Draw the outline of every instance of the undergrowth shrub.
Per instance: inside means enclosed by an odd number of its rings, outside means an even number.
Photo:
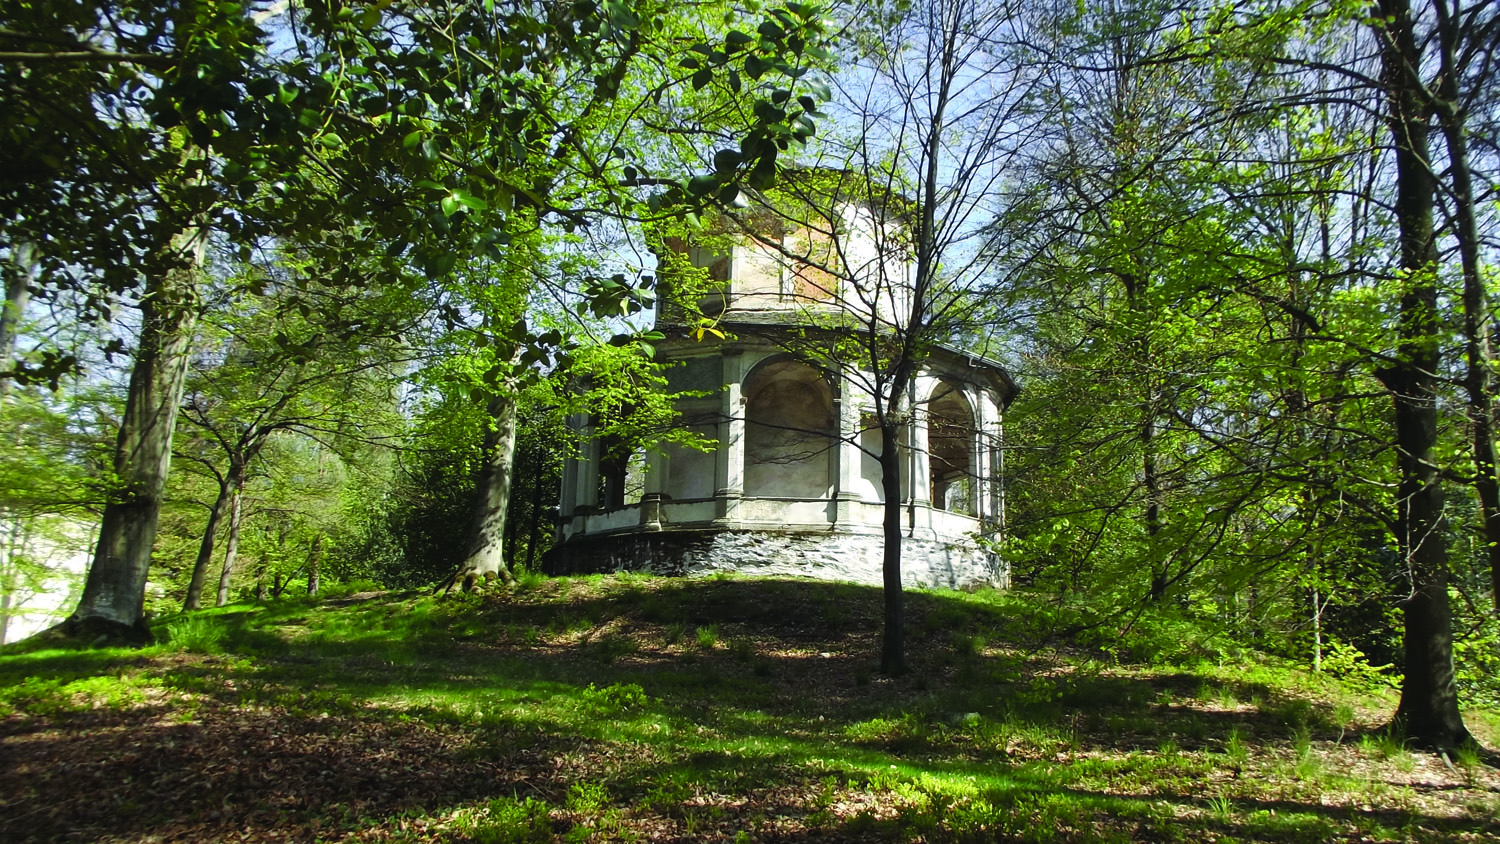
[[[593,683],[580,693],[584,699],[597,705],[606,706],[618,709],[628,709],[645,707],[649,704],[650,698],[639,684],[631,683],[627,684],[615,684],[598,689]]]
[[[227,634],[223,623],[217,617],[196,615],[185,615],[158,628],[157,632],[164,644],[175,650],[202,653],[217,653],[222,650]]]
[[[386,591],[385,587],[376,581],[368,579],[355,579],[348,581],[323,585],[315,598],[321,600],[331,600],[347,598],[356,594]]]
[[[29,677],[17,684],[0,688],[0,717],[18,714],[47,717],[97,708],[121,709],[145,701],[143,682],[132,677],[96,676],[72,680],[61,678]]]
[[[1464,633],[1454,637],[1455,675],[1461,699],[1471,706],[1500,710],[1500,616],[1488,614],[1463,626]]]
[[[553,838],[550,808],[545,802],[529,797],[523,799],[501,797],[491,800],[484,808],[465,818],[460,827],[475,844],[531,844],[535,842],[551,842]]]
[[[1401,677],[1392,671],[1392,665],[1376,666],[1371,665],[1365,654],[1355,646],[1334,640],[1330,640],[1325,643],[1322,659],[1322,671],[1342,680],[1345,684],[1364,692],[1374,692],[1401,687]]]

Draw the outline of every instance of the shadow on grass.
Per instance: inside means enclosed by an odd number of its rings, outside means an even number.
[[[1443,828],[1442,819],[1396,811],[1351,811],[1321,805],[1314,788],[1283,799],[1205,800],[1200,781],[1214,765],[1175,750],[1216,749],[1231,734],[1274,743],[1334,724],[1327,705],[1298,703],[1264,681],[1229,681],[1189,670],[1121,676],[1010,646],[1022,632],[1003,607],[964,595],[912,592],[908,617],[913,676],[892,680],[871,675],[879,616],[879,589],[801,581],[625,581],[552,582],[529,592],[445,601],[408,596],[371,597],[337,607],[298,603],[170,619],[208,655],[110,653],[92,664],[73,652],[0,665],[6,673],[140,670],[195,696],[192,701],[3,721],[0,767],[0,824],[36,841],[110,833],[117,836],[192,835],[204,840],[249,827],[307,841],[440,817],[497,798],[532,798],[556,809],[553,835],[600,819],[568,808],[579,783],[598,785],[611,812],[660,818],[677,840],[697,840],[713,830],[749,829],[768,839],[922,837],[928,840],[1101,840],[1232,836],[1249,840],[1326,839],[1377,826]],[[1111,794],[1120,778],[1145,787],[1149,796]],[[1495,828],[1478,822],[1454,828],[1472,833]],[[855,794],[877,795],[863,810]]]

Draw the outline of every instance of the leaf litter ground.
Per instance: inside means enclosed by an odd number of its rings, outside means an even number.
[[[1419,755],[1374,732],[1395,704],[1389,695],[1364,695],[1251,654],[1226,655],[1191,645],[1136,662],[1109,645],[1092,648],[1051,638],[1015,597],[912,592],[907,629],[913,672],[895,680],[874,674],[880,606],[878,589],[792,580],[596,578],[545,581],[460,600],[380,593],[333,601],[244,605],[164,622],[173,642],[147,651],[41,652],[12,648],[0,657],[6,716],[0,723],[0,825],[6,841],[768,841],[1500,841],[1500,775],[1480,759]],[[1494,717],[1470,712],[1471,726],[1493,747]]]

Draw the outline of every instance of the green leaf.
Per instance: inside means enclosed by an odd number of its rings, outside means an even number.
[[[700,90],[711,82],[712,78],[712,74],[711,70],[704,68],[694,73],[691,80],[694,90]]]
[[[731,54],[755,42],[754,37],[746,33],[736,30],[731,30],[725,37],[725,52]]]
[[[486,210],[490,207],[487,202],[481,198],[463,189],[455,189],[450,195],[458,204],[468,209],[475,211],[482,211]]]
[[[746,57],[744,66],[745,74],[753,80],[759,80],[771,67],[770,63],[760,57],[753,54]]]
[[[717,198],[721,204],[734,208],[741,208],[748,207],[749,204],[738,187],[730,184],[720,191]]]
[[[784,109],[779,108],[764,100],[759,100],[754,105],[753,110],[757,119],[766,124],[777,124],[786,119],[786,113]]]
[[[714,166],[716,171],[720,172],[732,170],[742,162],[743,158],[738,151],[730,149],[721,149],[714,154]]]

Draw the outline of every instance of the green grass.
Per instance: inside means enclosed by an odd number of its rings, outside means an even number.
[[[1390,711],[1393,701],[1255,655],[1241,661],[1208,651],[1183,623],[1068,641],[1051,635],[1065,619],[1016,595],[914,591],[909,594],[909,675],[888,679],[875,672],[880,603],[878,590],[848,585],[737,578],[692,580],[590,577],[521,583],[482,598],[358,593],[333,601],[241,605],[161,620],[161,645],[141,651],[0,651],[0,712],[12,741],[0,743],[0,765],[44,771],[54,757],[91,774],[89,790],[37,777],[4,811],[33,812],[19,840],[102,837],[142,841],[183,829],[205,841],[249,832],[298,840],[628,841],[838,838],[885,841],[1464,841],[1500,837],[1494,818],[1500,782],[1478,756],[1458,758],[1445,787],[1417,800],[1411,780],[1419,759],[1358,713]]]

